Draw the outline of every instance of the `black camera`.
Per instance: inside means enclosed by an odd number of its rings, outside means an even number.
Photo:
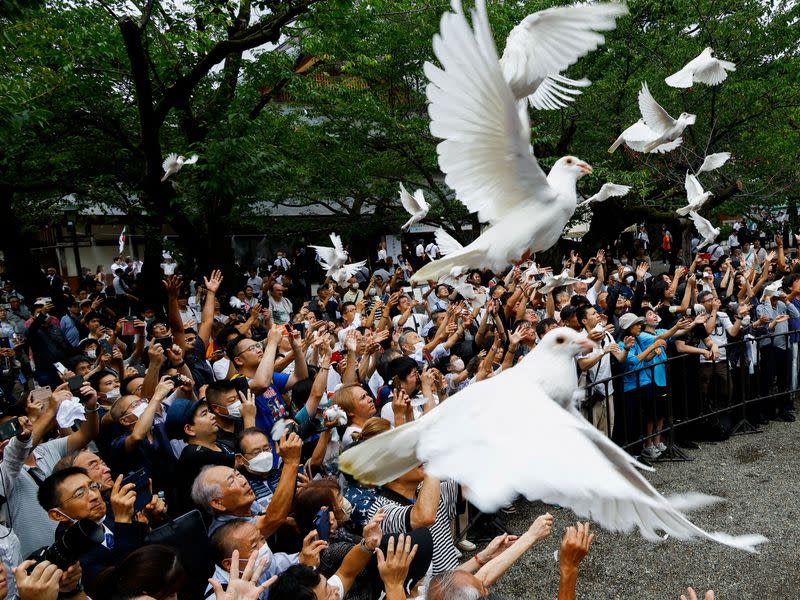
[[[82,519],[65,531],[52,545],[43,547],[30,554],[26,559],[36,561],[37,564],[46,560],[65,571],[83,555],[104,541],[104,528],[90,519]],[[33,570],[35,564],[28,568],[29,575]]]

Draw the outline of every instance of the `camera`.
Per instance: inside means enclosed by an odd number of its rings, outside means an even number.
[[[82,519],[65,531],[52,545],[43,547],[30,554],[26,559],[36,561],[37,564],[46,560],[65,571],[73,564],[79,560],[81,556],[104,541],[105,529],[90,519]],[[32,572],[36,564],[29,566],[28,573]]]

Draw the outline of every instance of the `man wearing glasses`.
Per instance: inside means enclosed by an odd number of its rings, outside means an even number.
[[[109,566],[115,566],[132,552],[143,545],[147,529],[146,522],[138,522],[134,515],[134,505],[136,497],[135,484],[131,483],[122,486],[122,475],[118,477],[112,488],[110,498],[111,514],[108,514],[106,503],[101,494],[101,484],[91,479],[85,469],[78,467],[68,467],[49,476],[41,484],[38,494],[39,503],[47,512],[50,519],[59,523],[56,532],[56,540],[65,534],[67,529],[83,519],[90,519],[104,528],[104,541],[80,557],[84,585],[90,586],[97,575]]]

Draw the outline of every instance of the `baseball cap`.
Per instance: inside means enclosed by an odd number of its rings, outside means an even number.
[[[171,439],[182,439],[185,425],[190,423],[195,412],[204,401],[198,400],[192,400],[184,398],[176,398],[172,403],[168,409],[165,421],[165,427],[167,435]]]

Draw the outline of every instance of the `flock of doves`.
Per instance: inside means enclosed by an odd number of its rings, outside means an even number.
[[[420,418],[350,448],[340,456],[339,468],[367,485],[383,485],[423,463],[429,476],[459,481],[466,497],[483,512],[494,512],[519,496],[568,507],[581,517],[590,518],[611,531],[630,532],[637,529],[648,540],[701,538],[752,552],[767,539],[757,534],[736,535],[702,530],[685,517],[686,511],[717,502],[721,499],[696,492],[665,498],[639,472],[652,469],[634,459],[590,424],[575,407],[574,395],[578,385],[574,357],[592,350],[586,336],[564,327],[551,330],[515,367],[468,386]],[[536,253],[554,245],[577,206],[576,181],[593,168],[575,156],[561,157],[546,176],[532,153],[527,108],[556,109],[573,99],[590,82],[566,79],[560,72],[605,41],[599,31],[609,31],[627,10],[623,4],[577,5],[547,9],[528,16],[510,33],[502,57],[498,58],[483,0],[477,0],[470,25],[458,1],[453,0],[452,11],[444,14],[432,46],[441,66],[425,63],[431,133],[442,140],[437,147],[439,166],[459,200],[489,226],[475,241],[464,247],[440,229],[435,236],[443,257],[425,264],[411,280],[459,282],[469,268],[505,269],[523,248]],[[642,119],[621,134],[609,151],[624,143],[636,152],[667,152],[679,147],[684,129],[695,121],[695,115],[683,114],[674,120],[652,97],[645,82],[638,97]],[[716,58],[709,48],[665,81],[675,87],[690,87],[695,81],[717,86],[736,66]],[[693,174],[685,178],[689,205],[678,212],[691,215],[706,243],[718,233],[696,212],[708,197]],[[332,277],[342,279],[347,255],[334,234],[334,248],[317,248]],[[403,230],[424,218],[429,208],[419,189],[412,196],[401,184],[401,202],[411,215]],[[629,188],[608,183],[586,205],[629,192]],[[725,153],[707,156],[697,173],[719,168],[731,156]],[[570,282],[558,275],[547,283],[550,287]]]
[[[628,12],[624,3],[609,3],[555,7],[530,14],[510,32],[501,58],[494,44],[484,0],[477,0],[470,25],[458,0],[453,0],[452,11],[443,14],[432,48],[441,66],[425,63],[431,134],[442,140],[437,147],[438,163],[456,197],[488,227],[471,243],[464,247],[440,228],[435,235],[442,257],[426,264],[413,275],[412,282],[443,281],[455,286],[467,300],[478,295],[465,280],[468,268],[503,270],[524,251],[534,253],[552,248],[578,206],[576,183],[593,168],[575,156],[561,157],[546,175],[533,154],[527,108],[557,110],[575,99],[590,81],[569,79],[560,73],[606,41],[600,32],[615,29],[617,19]],[[653,470],[627,454],[584,419],[573,403],[577,383],[574,356],[591,350],[585,337],[566,327],[550,331],[517,367],[467,387],[420,418],[349,449],[340,456],[340,469],[367,484],[384,485],[423,462],[429,475],[459,481],[466,497],[483,511],[493,512],[520,496],[568,507],[581,517],[590,518],[611,531],[629,532],[637,529],[647,540],[702,538],[751,552],[767,539],[755,533],[735,536],[720,532],[707,532],[690,522],[683,512],[721,501],[699,492],[664,498],[639,472]],[[611,154],[623,143],[635,152],[666,153],[680,147],[684,130],[695,122],[697,116],[683,112],[676,120],[653,98],[645,81],[638,96],[641,119],[623,131],[608,150]],[[722,167],[731,156],[725,152],[706,156],[698,171],[686,174],[687,205],[676,212],[692,219],[705,247],[720,233],[697,212],[712,194],[703,190],[696,175]],[[687,88],[697,83],[718,86],[736,66],[715,56],[708,48],[664,81],[672,87]],[[332,247],[314,246],[327,275],[342,286],[366,261],[351,263],[339,236],[331,233]],[[400,201],[411,216],[403,230],[426,218],[429,208],[421,189],[411,194],[400,184]],[[586,206],[629,193],[629,187],[608,183],[581,204]],[[164,162],[163,181],[197,159],[170,154]],[[564,273],[548,279],[543,290],[570,283]]]

